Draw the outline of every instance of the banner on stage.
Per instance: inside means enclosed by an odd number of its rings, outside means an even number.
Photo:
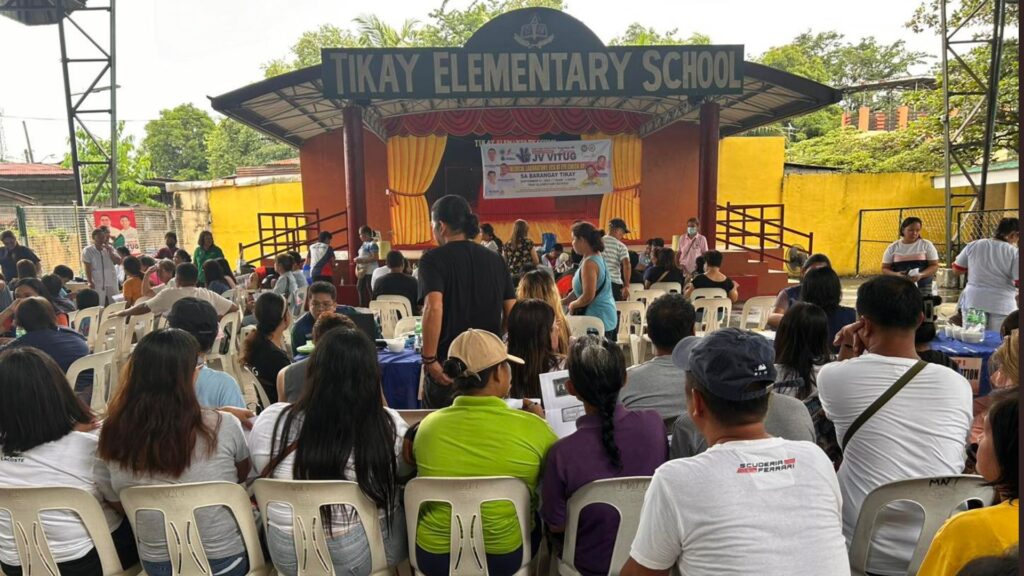
[[[556,141],[501,143],[480,146],[484,179],[484,199],[511,199],[537,197],[566,196],[606,194],[612,192],[612,148],[610,140],[582,140],[578,141]]]

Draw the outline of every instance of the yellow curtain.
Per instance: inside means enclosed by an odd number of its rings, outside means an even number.
[[[398,136],[387,139],[388,184],[393,235],[392,245],[408,245],[426,243],[432,240],[429,209],[424,196],[440,165],[446,142],[446,135]]]
[[[603,196],[600,212],[600,220],[599,227],[606,227],[609,220],[613,218],[623,218],[632,232],[625,238],[632,239],[641,238],[640,186],[641,180],[642,140],[636,135],[627,133],[611,136],[602,133],[582,134],[584,140],[608,139],[612,140],[612,161],[613,191]]]

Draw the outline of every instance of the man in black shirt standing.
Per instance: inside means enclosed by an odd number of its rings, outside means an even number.
[[[479,221],[464,198],[454,195],[447,195],[436,201],[431,209],[431,226],[439,247],[423,255],[418,272],[419,294],[423,302],[422,336],[423,340],[422,358],[427,377],[424,383],[424,404],[429,408],[442,408],[451,404],[453,393],[451,380],[443,374],[442,365],[447,356],[449,346],[456,336],[471,328],[486,330],[500,336],[504,332],[505,320],[515,302],[512,278],[501,256],[471,240],[479,233]]]
[[[402,253],[396,250],[391,250],[386,257],[386,265],[390,272],[379,278],[373,288],[372,298],[376,299],[382,295],[391,295],[404,296],[409,300],[414,316],[418,314],[419,307],[418,284],[417,280],[405,272],[406,261]]]

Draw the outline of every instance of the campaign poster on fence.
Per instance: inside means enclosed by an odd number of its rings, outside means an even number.
[[[95,227],[106,226],[110,231],[110,237],[115,248],[124,246],[134,255],[141,253],[139,233],[136,227],[135,212],[131,209],[113,209],[109,210],[96,210],[93,214]]]
[[[605,194],[612,191],[612,148],[610,140],[582,140],[578,141],[552,141],[485,144],[481,147],[484,181],[484,199],[502,199]]]

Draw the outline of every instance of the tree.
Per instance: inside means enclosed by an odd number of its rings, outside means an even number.
[[[297,153],[291,146],[275,141],[244,125],[228,118],[224,118],[218,122],[214,130],[210,133],[206,143],[208,150],[209,173],[211,178],[220,178],[234,175],[238,166],[256,166],[295,157]]]
[[[628,26],[621,36],[614,37],[608,45],[617,46],[680,45],[689,45],[712,44],[709,36],[696,32],[686,39],[677,37],[678,27],[659,34],[653,27],[646,27],[635,21]]]
[[[320,64],[321,60],[321,49],[325,47],[360,47],[359,39],[351,32],[330,24],[323,24],[316,30],[304,32],[290,50],[292,56],[291,60],[281,59],[275,59],[263,65],[264,74],[267,78],[279,75],[294,70]]]
[[[835,31],[815,32],[809,30],[800,34],[790,43],[770,48],[754,61],[831,86],[841,87],[884,80],[908,75],[911,67],[923,62],[924,53],[907,50],[903,40],[887,44],[880,43],[873,37],[864,37],[856,43],[845,42],[843,35]],[[840,126],[842,110],[840,106],[833,105],[789,121],[793,141],[800,141],[826,134]],[[874,108],[891,108],[903,95],[893,90],[857,94],[858,104],[864,104]]]
[[[454,47],[464,45],[474,32],[491,19],[503,13],[526,7],[544,7],[559,10],[565,10],[564,0],[474,0],[464,9],[449,9],[449,0],[443,0],[441,6],[428,13],[429,22],[419,31],[419,45],[431,47]]]
[[[462,46],[475,31],[492,18],[505,12],[526,7],[546,7],[560,10],[564,9],[564,0],[475,0],[463,9],[449,9],[447,0],[443,0],[441,6],[428,13],[429,22],[422,25],[415,19],[406,19],[399,28],[392,27],[374,15],[364,15],[354,19],[356,31],[345,29],[327,23],[316,30],[304,32],[290,50],[291,58],[273,60],[263,65],[264,75],[269,78],[289,71],[321,64],[321,48],[340,47],[385,47],[408,46],[435,47]]]
[[[1019,5],[1007,2],[1005,8],[1005,27],[996,107],[996,128],[993,137],[993,154],[1008,154],[1013,157],[1019,156],[1019,38],[1014,35],[1019,18]],[[967,67],[987,83],[991,61],[991,49],[984,45],[961,44],[954,47],[968,66],[966,67],[951,58],[949,65],[949,88],[951,92],[977,91],[981,89]],[[962,0],[947,12],[949,31],[964,26],[958,39],[990,37],[994,22],[993,2],[989,0]],[[943,113],[941,70],[937,65],[933,71],[940,82],[936,90],[918,94],[914,101],[915,105],[929,112],[928,129],[941,136],[942,132],[941,117]],[[940,35],[939,0],[930,0],[920,5],[905,26],[916,33],[929,32]],[[953,95],[950,99],[950,125],[953,132],[958,130],[968,113],[979,100],[978,96]],[[984,137],[983,109],[964,131],[962,142],[981,142]],[[961,150],[961,156],[972,157],[977,164],[981,162],[983,151],[981,145]]]
[[[162,206],[152,197],[159,192],[158,188],[140,184],[143,180],[151,177],[150,159],[144,152],[136,150],[134,136],[124,134],[124,121],[118,123],[118,187],[120,203],[153,206]],[[107,167],[102,165],[86,165],[81,167],[81,176],[85,202],[91,205],[100,205],[110,201],[110,180],[105,174]],[[76,132],[76,141],[80,161],[90,161],[103,162],[107,160],[110,148],[109,140],[99,139],[95,141],[80,127]],[[63,167],[70,168],[72,163],[70,154],[66,154],[62,162]],[[91,195],[102,179],[103,183],[95,197],[89,202]]]
[[[362,15],[353,20],[356,24],[359,32],[358,41],[360,45],[368,47],[397,47],[416,46],[418,35],[417,25],[418,21],[414,19],[406,19],[400,28],[393,28],[375,15]]]
[[[174,108],[162,110],[158,119],[148,122],[145,127],[146,134],[141,147],[150,158],[153,172],[159,177],[181,180],[198,180],[206,178],[208,170],[207,161],[206,138],[214,128],[214,122],[206,112],[190,104],[182,104]]]

